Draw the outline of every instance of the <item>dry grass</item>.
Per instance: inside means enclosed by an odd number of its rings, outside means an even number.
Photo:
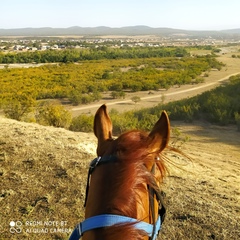
[[[184,170],[173,168],[170,170],[171,174],[166,181],[165,189],[167,196],[167,200],[169,209],[168,216],[163,228],[162,239],[240,239],[240,227],[239,223],[240,217],[240,192],[239,190],[240,178],[239,174],[240,170],[240,133],[233,127],[219,127],[203,124],[193,126],[183,125],[180,127],[182,131],[189,135],[191,140],[184,147],[183,151],[187,153],[193,158],[193,162],[182,167]],[[179,165],[181,166],[181,160]]]
[[[1,224],[0,231],[0,239],[67,239],[72,228],[83,219],[84,213],[83,205],[85,194],[85,187],[88,165],[95,156],[96,139],[93,134],[77,133],[70,132],[66,130],[49,127],[43,127],[36,124],[28,124],[6,119],[0,117],[0,184],[1,188],[0,195],[0,220]],[[169,163],[169,175],[165,182],[163,187],[166,194],[166,200],[168,212],[159,239],[183,240],[208,239],[240,239],[239,229],[240,215],[239,199],[240,193],[239,187],[240,183],[240,133],[230,127],[216,127],[204,124],[200,124],[193,126],[181,124],[177,124],[182,132],[190,137],[190,141],[184,144],[182,150],[193,158],[193,162],[186,161],[169,153],[170,161],[179,167]],[[10,221],[22,221],[22,233],[10,234]],[[46,222],[52,224],[55,220],[59,226],[46,226]],[[48,233],[35,233],[41,229]],[[30,221],[34,221],[32,226],[27,226]],[[58,232],[52,233],[56,228]],[[59,229],[64,229],[62,234]]]
[[[34,124],[19,123],[14,121],[1,119],[0,125],[1,131],[0,139],[1,189],[0,195],[1,205],[1,239],[18,239],[16,235],[9,234],[9,225],[10,221],[20,221],[24,224],[28,221],[67,221],[63,228],[71,228],[82,218],[84,213],[83,206],[85,186],[85,182],[88,164],[93,157],[95,149],[91,148],[89,144],[93,145],[92,140],[93,137],[83,133],[79,134],[49,127],[45,128]],[[69,234],[58,234],[45,234],[41,235],[41,239],[65,239]],[[21,235],[21,239],[37,239],[39,234],[26,233],[24,230]],[[32,230],[37,227],[30,227]],[[40,228],[44,228],[41,224]]]

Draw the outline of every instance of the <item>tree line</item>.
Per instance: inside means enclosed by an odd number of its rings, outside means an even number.
[[[0,52],[0,64],[27,63],[54,63],[59,62],[63,63],[74,62],[89,60],[112,59],[126,59],[143,58],[166,57],[184,57],[189,56],[188,52],[185,48],[167,47],[138,47],[132,48],[128,47],[118,48],[109,48],[104,46],[98,48],[76,49],[56,50],[52,50],[28,52],[9,53],[5,54]]]

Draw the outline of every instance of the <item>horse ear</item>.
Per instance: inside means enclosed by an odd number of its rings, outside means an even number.
[[[149,147],[150,147],[153,152],[155,151],[159,151],[160,152],[167,146],[170,136],[170,122],[167,113],[164,111],[163,111],[160,118],[159,119],[156,123],[149,135],[150,139],[151,142]]]
[[[98,109],[98,110],[95,115],[94,122],[94,133],[97,138],[98,138],[98,142],[100,143],[104,141],[112,138],[112,123],[110,118],[107,112],[107,108],[105,104]]]

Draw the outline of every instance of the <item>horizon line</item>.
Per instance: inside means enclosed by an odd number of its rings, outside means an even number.
[[[240,27],[238,28],[230,28],[218,30],[214,29],[208,30],[204,29],[198,30],[200,29],[186,29],[182,28],[164,27],[153,27],[146,25],[133,25],[117,27],[103,26],[97,26],[91,27],[89,26],[85,27],[79,26],[75,25],[77,26],[61,27],[52,27],[48,26],[42,27],[26,27],[8,28],[0,28],[0,30],[12,30],[29,29],[42,29],[46,28],[51,29],[61,29],[78,28],[102,28],[119,29],[124,28],[145,27],[153,29],[171,29],[175,30],[190,31],[218,31],[235,30],[240,29]]]

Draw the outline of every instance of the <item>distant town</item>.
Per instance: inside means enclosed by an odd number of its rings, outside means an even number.
[[[79,38],[63,37],[56,38],[56,37],[51,38],[47,38],[43,37],[42,39],[38,38],[32,39],[26,38],[14,38],[8,39],[0,38],[0,51],[5,52],[30,51],[42,51],[51,49],[52,50],[71,49],[86,48],[95,47],[93,48],[106,47],[116,48],[125,47],[149,47],[178,46],[218,46],[230,44],[239,44],[240,40],[236,39],[215,39],[210,37],[208,38],[200,38],[192,39],[188,38],[166,37],[143,36],[131,37],[124,37],[124,38],[112,36],[112,37]]]
[[[24,29],[6,30],[0,29],[0,51],[3,52],[26,51],[42,51],[50,49],[54,50],[74,48],[90,48],[109,47],[113,48],[128,47],[151,47],[174,46],[219,46],[231,44],[240,44],[240,29],[221,31],[189,31],[173,29],[156,29],[140,26],[138,27],[121,28],[117,29],[103,27],[88,29],[77,27],[75,28],[59,29],[44,28],[40,29]]]

